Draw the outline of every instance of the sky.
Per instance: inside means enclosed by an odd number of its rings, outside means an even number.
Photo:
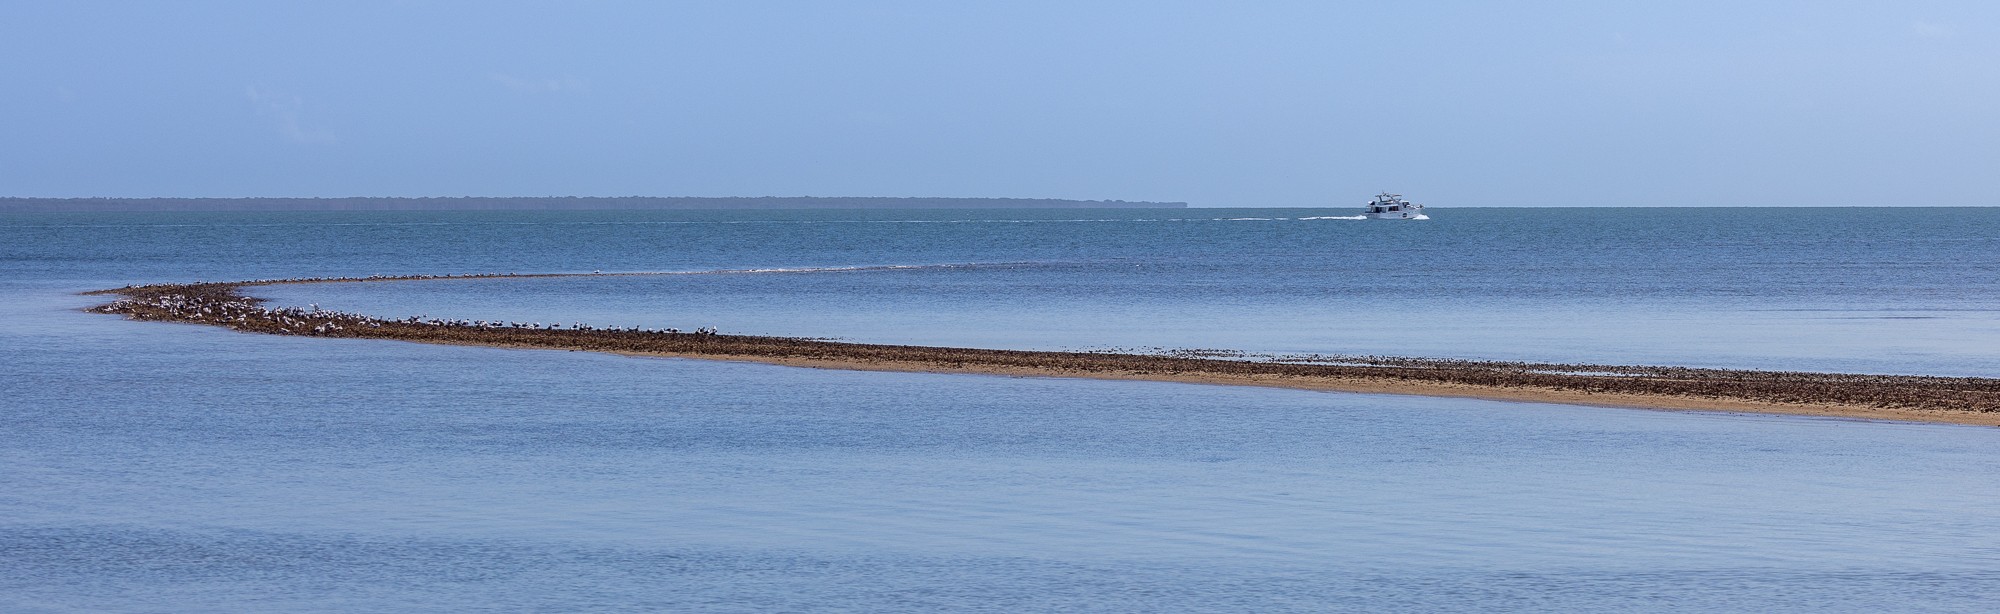
[[[419,2],[128,2],[0,0],[0,197],[462,196],[950,196],[1184,201],[1197,206],[1357,206],[1384,189],[1435,206],[2000,206],[2000,2],[1330,2],[872,2]]]

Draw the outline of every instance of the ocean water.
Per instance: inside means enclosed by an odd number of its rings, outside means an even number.
[[[0,215],[0,479],[0,611],[816,610],[1385,611],[1994,611],[2000,596],[2000,429],[1132,382],[830,371],[718,362],[249,335],[200,326],[131,322],[77,311],[100,300],[76,292],[131,283],[368,274],[619,271],[666,275],[259,287],[274,301],[372,313],[661,326],[886,342],[1034,348],[1195,348],[2000,376],[2000,209],[1440,209],[1425,223],[1344,220],[1347,210],[572,212]]]

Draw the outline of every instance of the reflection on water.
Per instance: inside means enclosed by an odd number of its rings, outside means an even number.
[[[1993,300],[2000,296],[2000,210],[1743,210],[1722,226],[1700,211],[1576,210],[1554,218],[1534,211],[1456,211],[1419,225],[1300,219],[1329,212],[1230,211],[1245,220],[1135,221],[1159,212],[648,212],[0,216],[0,500],[0,611],[935,610],[1427,611],[1470,610],[2000,611],[2000,429],[1616,409],[1152,383],[823,371],[760,365],[254,335],[85,314],[77,291],[145,281],[493,271],[686,270],[985,262],[1036,263],[985,269],[261,288],[276,298],[385,313],[629,324],[998,347],[1155,346],[1877,370],[1999,374]],[[1422,328],[1350,326],[1355,312],[1409,308]],[[1386,254],[1424,266],[1356,271],[1357,257]]]
[[[1675,607],[1752,610],[1980,609],[1998,605],[2000,430],[1978,428],[1580,407],[1147,383],[823,371],[744,364],[246,335],[202,327],[116,321],[45,305],[9,307],[0,320],[49,319],[62,334],[9,333],[0,507],[0,605],[224,610],[626,606],[639,608],[1084,609],[1585,609]],[[64,387],[25,385],[34,374],[69,373]]]

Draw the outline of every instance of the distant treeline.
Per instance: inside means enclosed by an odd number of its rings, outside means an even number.
[[[374,211],[397,210],[651,210],[674,209],[975,209],[998,208],[1186,208],[1184,202],[999,198],[796,197],[446,197],[390,198],[357,197],[315,198],[0,198],[0,212],[135,212],[158,211]]]

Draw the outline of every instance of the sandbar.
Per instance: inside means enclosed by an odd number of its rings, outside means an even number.
[[[1681,367],[1535,363],[1399,357],[1347,357],[1332,361],[1298,362],[1129,353],[1010,350],[854,343],[822,339],[720,334],[710,331],[433,319],[387,319],[361,314],[313,309],[263,307],[263,300],[241,293],[244,287],[286,284],[626,275],[631,273],[585,274],[492,274],[313,278],[141,285],[91,292],[123,297],[89,310],[143,320],[215,325],[246,332],[338,338],[360,338],[509,348],[586,351],[645,356],[754,362],[807,368],[1153,381],[1447,397],[1667,410],[1739,412],[2000,426],[2000,379],[1988,378],[1713,369]]]

